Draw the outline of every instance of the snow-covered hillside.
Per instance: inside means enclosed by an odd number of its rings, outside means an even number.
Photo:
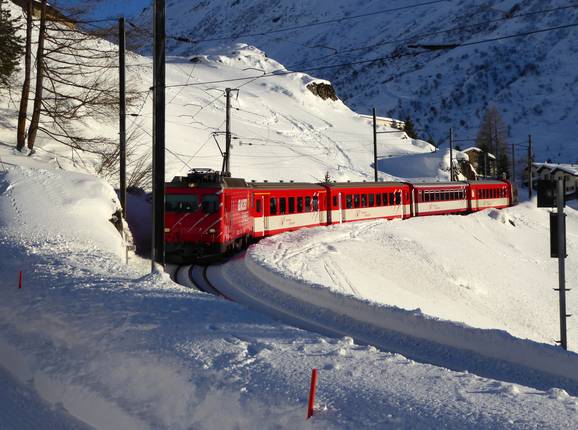
[[[233,142],[231,168],[233,175],[256,180],[297,180],[313,182],[322,180],[327,173],[335,180],[360,180],[373,178],[372,126],[370,120],[355,113],[339,100],[323,99],[315,95],[306,87],[310,84],[326,82],[304,74],[281,75],[250,81],[219,82],[281,69],[282,65],[254,47],[236,43],[226,49],[207,50],[205,55],[196,56],[193,62],[186,58],[172,57],[167,66],[166,115],[167,179],[187,173],[191,167],[209,167],[220,170],[222,161],[219,145],[224,151],[225,109],[225,87],[237,88],[232,100],[232,124]],[[128,59],[128,83],[131,88],[144,94],[142,100],[129,109],[128,130],[134,160],[141,154],[151,154],[152,96],[148,91],[152,81],[152,60],[131,54]],[[393,132],[380,135],[379,157],[431,153],[434,148],[426,142],[409,139],[404,133],[387,127],[380,127],[379,131]],[[38,154],[68,168],[72,166],[90,171],[98,170],[99,160],[85,154],[80,161],[77,152],[47,139],[39,139]],[[0,129],[0,140],[8,144],[15,143],[18,91],[12,91],[11,97],[2,97],[0,116],[6,126]],[[109,121],[91,120],[78,124],[87,134],[96,132],[112,137],[118,132],[118,120],[112,116]],[[423,177],[444,177],[438,161],[434,169],[423,172]],[[15,17],[22,12],[12,3],[8,3]],[[117,79],[116,73],[110,72],[110,79]]]
[[[578,16],[578,7],[566,0],[493,0],[481,2],[477,0],[453,0],[429,2],[399,0],[384,2],[379,0],[359,1],[308,2],[300,0],[231,0],[205,1],[175,0],[167,4],[168,30],[173,35],[184,36],[194,41],[210,40],[203,43],[169,42],[173,54],[190,56],[204,53],[210,47],[242,42],[254,45],[291,70],[305,70],[322,66],[366,61],[354,66],[315,69],[315,75],[332,81],[340,98],[359,112],[370,113],[372,106],[380,113],[398,118],[408,115],[415,119],[423,137],[432,136],[436,142],[446,141],[449,127],[454,127],[457,138],[475,138],[485,106],[494,103],[503,115],[509,127],[511,143],[526,142],[528,133],[534,135],[538,160],[547,159],[575,162],[578,145],[575,139],[577,125],[575,56],[578,43],[578,30],[574,27],[488,43],[431,52],[414,56],[408,54],[424,51],[420,48],[409,48],[413,44],[437,45],[466,43],[576,23]],[[149,25],[150,13],[149,8],[141,18],[142,25]],[[547,11],[570,5],[562,10]],[[387,58],[372,62],[376,58]]]

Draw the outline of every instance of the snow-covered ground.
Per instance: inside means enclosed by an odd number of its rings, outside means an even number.
[[[251,258],[271,270],[295,280],[326,287],[338,293],[410,310],[418,309],[425,314],[447,320],[462,321],[473,327],[503,329],[518,337],[549,343],[559,338],[558,295],[553,289],[558,287],[558,260],[549,257],[549,217],[547,209],[536,209],[536,199],[505,210],[488,210],[466,216],[425,217],[391,222],[383,220],[303,230],[290,234],[278,235],[262,241],[250,251]],[[574,269],[578,262],[578,212],[567,207],[567,284],[569,289],[578,282],[578,272]],[[578,296],[568,293],[569,314],[578,309]],[[578,333],[578,319],[571,317],[568,321],[569,332]],[[570,348],[578,352],[578,342],[571,342]]]
[[[9,429],[45,418],[64,428],[83,428],[86,424],[100,429],[187,428],[456,428],[573,428],[578,420],[578,400],[557,385],[538,388],[532,385],[506,382],[417,362],[383,348],[359,345],[349,337],[329,338],[286,325],[240,305],[179,286],[162,273],[148,274],[149,264],[132,255],[128,267],[123,262],[123,241],[108,220],[117,205],[113,190],[101,180],[79,173],[8,165],[0,175],[0,292],[0,357],[2,393],[6,393],[14,409],[0,406],[0,423]],[[335,245],[324,248],[332,255],[344,254],[338,243],[356,227],[359,238],[374,229],[401,228],[403,223],[385,223],[310,230],[284,236],[282,249],[295,241],[297,256],[306,235],[326,237],[310,241],[316,246],[329,241]],[[309,375],[313,366],[320,369],[318,413],[309,423],[304,420]],[[40,163],[2,149],[2,157],[14,164]],[[21,417],[21,397],[27,397],[40,406]],[[316,321],[328,327],[336,323],[319,312]],[[272,238],[250,252],[271,248]],[[24,286],[18,290],[18,272],[23,270]],[[323,235],[335,233],[333,241]],[[520,213],[533,212],[528,207]]]
[[[501,212],[491,211],[467,217],[417,219],[401,222],[373,222],[306,230],[265,240],[232,262],[208,271],[238,304],[179,286],[160,270],[150,275],[150,263],[132,254],[126,266],[124,241],[110,221],[119,204],[111,185],[85,173],[94,171],[99,160],[73,157],[69,149],[40,137],[34,157],[14,153],[15,100],[4,96],[0,114],[0,428],[197,429],[248,429],[467,428],[550,429],[575,428],[578,422],[577,356],[551,346],[556,333],[555,263],[547,257],[546,213],[529,203]],[[329,173],[332,178],[358,180],[372,177],[371,124],[338,101],[324,101],[310,93],[305,85],[317,79],[301,74],[258,79],[242,87],[234,100],[232,173],[250,179],[289,179],[314,181]],[[188,172],[188,166],[220,168],[220,155],[211,133],[224,129],[224,87],[242,85],[245,81],[182,87],[176,86],[253,75],[283,67],[257,49],[241,44],[200,55],[195,63],[173,57],[167,69],[167,177]],[[431,152],[431,145],[393,133],[380,135],[381,177],[446,178],[447,152]],[[140,152],[150,145],[151,102],[148,96],[139,117],[130,117],[129,131],[142,130]],[[150,60],[134,55],[130,81],[138,91],[150,88]],[[304,421],[310,371],[320,369],[316,416]],[[575,262],[577,212],[569,210],[569,284],[577,281],[572,269]],[[115,136],[116,122],[88,122],[85,129]],[[147,208],[142,206],[129,215],[143,221]],[[575,351],[572,334],[578,327],[570,319],[570,345]],[[569,292],[569,313],[575,313],[576,301]],[[19,272],[23,273],[23,289],[18,288]]]

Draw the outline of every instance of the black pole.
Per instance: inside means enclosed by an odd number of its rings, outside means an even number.
[[[374,181],[378,183],[378,176],[377,157],[377,137],[376,116],[376,111],[374,107],[373,110],[373,136],[374,158]]]
[[[559,178],[557,184],[557,218],[558,250],[559,280],[559,303],[560,325],[560,344],[566,351],[567,347],[566,307],[565,268],[566,248],[565,239],[566,241],[564,207],[565,203],[564,199],[565,193],[565,187],[563,178]]]
[[[152,162],[153,172],[153,213],[152,222],[153,226],[152,249],[151,259],[153,272],[155,263],[164,266],[164,199],[165,163],[165,37],[165,0],[154,0],[154,47],[153,70],[153,158]]]
[[[532,159],[532,136],[528,134],[528,189],[528,198],[530,199],[532,198],[533,186],[533,177],[532,166],[533,168]]]
[[[449,139],[450,159],[449,166],[450,170],[450,181],[454,181],[453,170],[453,130],[454,129],[450,128],[449,135]]]
[[[124,18],[119,18],[119,137],[120,175],[120,200],[123,218],[126,219],[126,134],[126,91],[125,62],[125,51],[126,47],[125,36],[125,22]]]
[[[230,98],[231,88],[225,88],[226,100],[226,134],[225,132],[226,141],[224,159],[224,176],[231,176],[230,169],[230,161],[231,139],[231,131],[230,133],[231,126],[231,122],[230,107],[231,109]]]

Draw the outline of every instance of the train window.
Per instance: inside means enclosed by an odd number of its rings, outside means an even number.
[[[360,206],[360,196],[359,194],[355,194],[354,197],[354,206],[355,208],[359,208]]]
[[[346,208],[349,209],[353,207],[352,195],[346,195]]]
[[[256,200],[256,211],[257,213],[261,213],[261,200]]]
[[[204,212],[207,213],[214,213],[218,211],[219,203],[219,196],[215,195],[205,195],[202,199],[202,207]]]
[[[302,213],[303,211],[303,197],[298,197],[297,200],[297,212]]]
[[[338,196],[333,196],[333,205],[334,207],[338,207]]]
[[[295,211],[295,198],[293,197],[289,197],[288,200],[288,205],[289,213],[294,213]]]
[[[165,211],[182,212],[193,212],[197,210],[198,206],[198,195],[183,195],[167,194],[165,200]]]
[[[375,204],[374,198],[374,194],[369,194],[369,207],[373,207]]]
[[[367,207],[367,196],[366,194],[362,194],[361,197],[361,207]]]
[[[381,206],[381,193],[380,195],[379,193],[375,195],[375,205],[377,206]]]
[[[286,198],[279,198],[279,213],[282,214],[286,214]]]
[[[386,206],[388,205],[388,193],[384,193],[382,194],[383,200],[383,205]]]
[[[429,202],[429,192],[425,191],[424,193],[423,191],[423,197],[422,201],[425,202]]]
[[[402,195],[401,197],[401,191],[397,191],[395,194],[395,200],[397,205],[400,205],[401,203],[402,197],[401,199]]]
[[[276,215],[277,213],[277,207],[276,198],[270,198],[270,215]]]
[[[306,198],[305,196],[305,210],[306,212],[310,212],[311,210],[311,197],[307,196]]]
[[[394,205],[395,203],[394,198],[394,194],[392,193],[388,193],[389,197],[389,205]]]
[[[312,210],[314,211],[318,211],[319,207],[318,200],[318,196],[313,196],[312,205]]]

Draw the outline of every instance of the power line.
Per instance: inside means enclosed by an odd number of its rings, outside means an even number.
[[[264,77],[283,76],[298,73],[302,73],[333,68],[338,68],[371,63],[380,62],[391,60],[397,60],[403,57],[414,56],[432,53],[428,50],[425,51],[409,52],[364,60],[305,68],[300,70],[291,71],[285,70],[278,70],[255,76],[233,78],[220,80],[208,81],[185,84],[176,84],[167,86],[166,88],[173,88],[185,86],[195,86],[213,84],[234,82],[251,80],[253,81]],[[575,23],[541,29],[525,32],[470,42],[448,44],[444,44],[445,47],[439,48],[446,50],[465,47],[508,39],[522,37],[552,31],[566,29],[578,26],[578,22]]]
[[[392,12],[436,4],[449,1],[450,0],[437,0],[393,8],[392,8],[351,16],[344,16],[337,18],[324,21],[320,21],[299,25],[274,29],[262,32],[236,34],[231,36],[223,36],[211,38],[194,40],[183,36],[168,36],[166,37],[177,41],[195,44],[206,42],[232,40],[244,37],[262,36],[312,27],[324,25],[362,18],[366,17],[379,15]]]
[[[370,45],[342,50],[340,50],[334,53],[315,58],[314,60],[320,60],[337,56],[341,56],[345,54],[357,51],[368,50],[377,47],[391,44],[416,40],[427,37],[456,32],[491,24],[498,22],[527,17],[530,16],[549,13],[578,7],[578,3],[554,8],[533,11],[514,15],[507,15],[504,17],[480,22],[463,26],[459,26],[431,32],[419,34],[404,38],[384,41]],[[288,68],[298,67],[303,64],[303,62],[288,66]]]

